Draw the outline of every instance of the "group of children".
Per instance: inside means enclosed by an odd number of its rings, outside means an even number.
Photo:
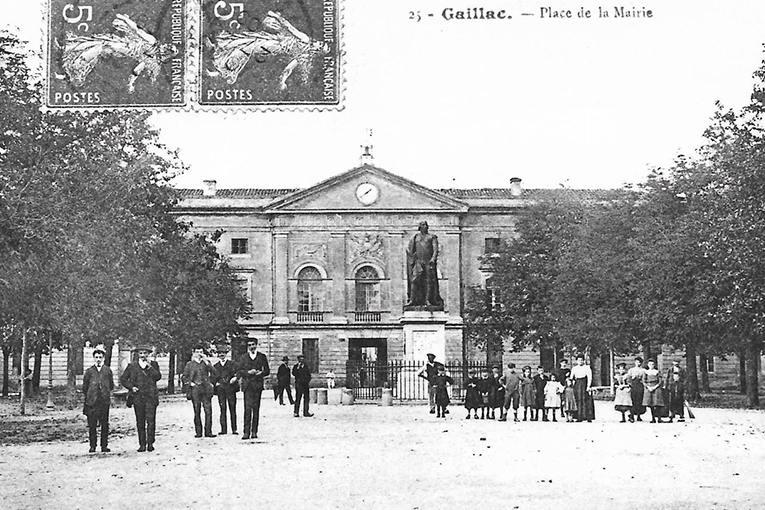
[[[496,409],[500,411],[500,421],[506,421],[508,410],[513,407],[515,422],[521,421],[518,416],[519,407],[523,409],[523,421],[545,421],[557,421],[557,410],[567,422],[580,421],[591,421],[594,417],[591,392],[592,375],[582,356],[578,356],[574,374],[567,366],[564,359],[557,373],[546,374],[543,367],[539,366],[533,376],[531,366],[524,366],[521,374],[517,374],[513,363],[508,364],[508,368],[502,375],[498,366],[478,372],[475,368],[468,369],[468,377],[464,384],[465,392],[464,405],[467,411],[466,419],[496,419]],[[633,368],[627,371],[624,363],[618,364],[614,378],[614,409],[622,414],[622,422],[642,421],[641,416],[650,408],[653,423],[662,422],[662,417],[668,417],[671,423],[675,417],[684,422],[684,393],[685,373],[676,360],[664,375],[655,366],[654,360],[648,360],[646,369],[642,366],[643,360],[637,357]],[[455,382],[440,366],[435,380],[437,415],[444,418],[449,404],[448,387]],[[581,372],[587,375],[585,384]],[[581,382],[578,394],[576,390]]]
[[[556,374],[545,375],[543,367],[537,367],[537,373],[532,376],[531,366],[524,366],[521,374],[516,374],[515,365],[511,363],[504,375],[500,374],[499,367],[495,366],[490,373],[488,369],[482,369],[480,378],[472,367],[468,372],[468,378],[465,384],[466,391],[464,404],[467,411],[466,419],[471,419],[471,411],[473,419],[496,419],[496,410],[500,409],[500,421],[506,421],[508,408],[513,407],[514,413],[514,421],[521,421],[518,416],[518,409],[523,407],[523,421],[538,421],[541,417],[541,421],[557,421],[557,410],[561,410],[561,415],[569,421],[573,421],[573,414],[576,409],[576,404],[572,382],[566,378],[565,384],[559,381]],[[481,412],[479,418],[478,413],[479,408]]]

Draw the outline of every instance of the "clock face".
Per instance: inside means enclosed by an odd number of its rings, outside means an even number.
[[[361,183],[358,187],[356,191],[356,195],[358,200],[364,205],[370,205],[377,201],[379,197],[379,189],[374,184],[368,183]]]

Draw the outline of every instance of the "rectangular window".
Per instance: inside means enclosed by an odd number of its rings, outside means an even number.
[[[500,246],[500,239],[496,237],[490,238],[485,238],[485,254],[495,254],[499,252]]]
[[[356,286],[356,311],[380,311],[380,301],[379,282],[371,282],[357,281]]]
[[[248,254],[248,238],[231,238],[231,254]]]
[[[298,282],[298,312],[316,312],[321,311],[321,285],[323,283],[319,280],[306,280]]]
[[[305,358],[305,362],[311,373],[319,373],[319,362],[318,339],[312,338],[311,339],[302,339],[302,353]]]

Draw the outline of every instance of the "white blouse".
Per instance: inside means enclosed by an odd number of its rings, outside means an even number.
[[[590,366],[586,365],[576,365],[571,368],[571,372],[570,377],[573,379],[580,379],[586,377],[592,382],[592,371]]]

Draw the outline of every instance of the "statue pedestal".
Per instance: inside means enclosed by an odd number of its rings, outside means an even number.
[[[405,312],[401,321],[404,337],[404,359],[407,363],[405,370],[412,373],[401,374],[398,391],[401,398],[408,399],[428,399],[428,387],[427,380],[417,377],[417,372],[427,361],[427,354],[431,353],[435,355],[437,362],[445,363],[446,343],[445,325],[448,319],[448,314],[442,311],[432,311],[422,310],[416,311],[410,310]],[[407,384],[402,384],[405,380]]]
[[[422,310],[416,311],[405,311],[404,315],[400,321],[403,327],[404,341],[404,359],[408,361],[423,364],[427,361],[427,353],[434,353],[437,362],[445,363],[446,344],[445,325],[448,320],[448,313],[441,311],[434,311]]]

